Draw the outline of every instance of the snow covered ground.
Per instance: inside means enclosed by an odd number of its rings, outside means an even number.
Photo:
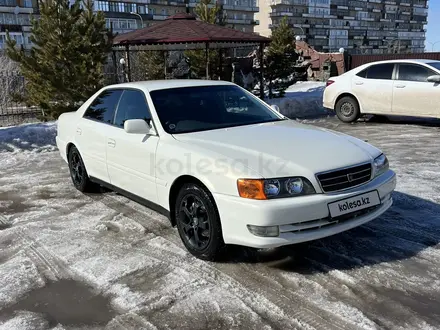
[[[327,110],[323,108],[323,94],[325,86],[325,83],[321,82],[305,81],[307,82],[298,82],[287,89],[284,97],[280,98],[266,99],[267,104],[278,105],[282,114],[290,118],[315,118],[319,116],[323,116],[328,115]]]
[[[67,165],[61,160],[54,143],[55,123],[29,125],[0,129],[0,320],[0,329],[253,329],[440,329],[440,219],[439,124],[423,125],[362,122],[351,125],[342,124],[334,118],[303,120],[308,124],[338,130],[367,140],[385,151],[398,175],[398,184],[394,206],[382,217],[364,226],[330,238],[294,246],[259,252],[233,247],[229,248],[229,259],[219,263],[202,262],[186,252],[175,229],[171,228],[166,218],[138,204],[112,192],[84,195],[75,190],[70,181]]]

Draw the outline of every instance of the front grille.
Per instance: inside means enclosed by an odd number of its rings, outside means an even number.
[[[343,169],[325,173],[317,174],[317,178],[324,192],[332,192],[346,189],[357,186],[370,181],[372,169],[370,163],[365,164]]]

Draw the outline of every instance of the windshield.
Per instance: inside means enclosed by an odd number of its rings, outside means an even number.
[[[440,62],[430,62],[426,64],[430,65],[429,66],[433,67],[438,70],[440,70]]]
[[[234,86],[225,85],[223,86],[205,86],[176,88],[153,91],[150,94],[158,116],[165,131],[171,134],[184,133],[230,127],[268,122],[281,120],[283,119],[266,106],[260,103],[256,98],[248,94],[238,87]]]

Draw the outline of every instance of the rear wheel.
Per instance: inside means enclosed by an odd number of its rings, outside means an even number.
[[[72,146],[69,151],[68,157],[68,161],[70,173],[73,184],[75,188],[82,192],[91,192],[95,190],[96,186],[90,180],[83,161],[79,152],[75,146]]]
[[[190,183],[184,185],[179,192],[176,200],[175,209],[175,218],[179,234],[185,246],[189,252],[198,258],[211,261],[217,259],[224,244],[218,211],[210,193],[203,187],[196,184]]]
[[[360,110],[359,105],[356,99],[350,96],[345,96],[347,97],[342,97],[336,104],[335,110],[336,110],[337,117],[342,121],[346,123],[350,123],[356,121],[360,116]]]

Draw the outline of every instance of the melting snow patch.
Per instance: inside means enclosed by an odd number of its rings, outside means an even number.
[[[112,300],[112,304],[115,309],[126,311],[134,311],[138,309],[147,302],[148,298],[147,296],[139,292],[135,292],[131,291],[127,285],[123,284],[115,284],[107,291],[117,297]]]
[[[157,262],[153,259],[141,254],[117,255],[104,255],[100,254],[78,262],[73,267],[77,272],[89,280],[90,282],[98,284],[104,290],[108,285],[122,277],[135,272],[139,270],[154,266]]]
[[[57,122],[47,122],[49,123],[28,124],[16,126],[8,127],[0,129],[0,152],[14,152],[30,151],[35,152],[52,151],[56,150],[56,145],[55,140],[57,129]]]
[[[35,265],[24,253],[20,253],[6,262],[0,265],[0,271],[2,284],[0,288],[0,306],[6,306],[16,302],[23,295],[30,291],[44,286],[45,282]]]
[[[328,114],[327,110],[324,109],[323,104],[323,94],[325,83],[319,82],[313,82],[299,82],[291,86],[287,89],[284,97],[280,98],[266,99],[266,102],[271,105],[278,105],[282,114],[290,118],[307,118],[323,116]]]
[[[39,330],[48,329],[49,326],[47,321],[39,314],[26,311],[21,311],[16,313],[15,317],[12,318],[1,324],[0,325],[0,330]]]

